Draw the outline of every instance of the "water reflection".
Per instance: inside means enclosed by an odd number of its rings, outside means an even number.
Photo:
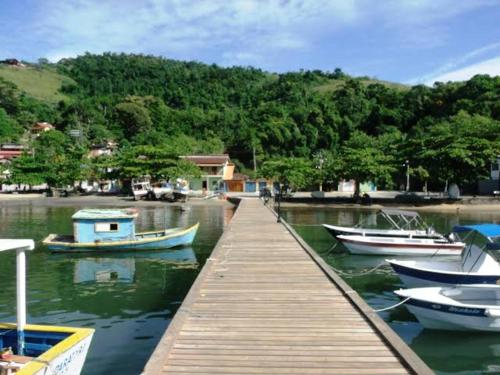
[[[155,261],[172,265],[176,268],[188,268],[197,269],[198,265],[195,253],[192,247],[187,247],[183,248],[163,250],[109,253],[102,254],[102,257],[89,257],[85,256],[80,259],[73,257],[74,261],[74,274],[73,283],[96,282],[112,282],[131,283],[135,282],[136,259],[146,259],[151,261]],[[58,254],[53,257],[59,257],[63,260],[62,255]]]
[[[449,332],[445,334],[439,331],[423,330],[415,337],[411,341],[412,348],[425,357],[429,365],[434,369],[439,371],[444,374],[471,372],[480,372],[484,374],[496,374],[500,373],[500,336],[497,334],[486,334],[466,332]]]
[[[73,281],[75,283],[94,282],[114,282],[131,283],[134,281],[135,269],[135,260],[131,258],[125,259],[99,258],[87,258],[76,261],[75,265]]]
[[[376,210],[321,207],[284,207],[283,211],[284,217],[330,266],[339,271],[348,284],[360,294],[369,305],[376,309],[392,306],[399,301],[393,291],[404,286],[389,266],[376,267],[384,262],[385,257],[358,255],[350,255],[321,225],[325,223],[335,225],[352,226],[363,220],[367,225],[382,228],[386,226],[385,220],[377,220]],[[380,313],[380,315],[415,351],[437,374],[500,374],[500,334],[483,334],[475,332],[461,333],[424,330],[413,315],[404,306]],[[423,219],[441,233],[448,233],[454,226],[487,222],[500,223],[500,212],[453,212],[447,213],[425,212],[420,214]]]
[[[82,374],[139,374],[141,370],[191,286],[201,267],[207,259],[234,211],[233,206],[209,205],[193,205],[190,210],[180,211],[176,206],[141,207],[137,225],[138,232],[167,227],[183,226],[200,222],[200,227],[192,247],[179,248],[164,250],[111,253],[52,254],[40,242],[49,233],[73,233],[71,215],[85,206],[53,207],[30,205],[4,206],[0,205],[0,238],[34,238],[37,242],[36,249],[27,256],[27,281],[28,321],[32,323],[89,327],[95,328],[96,332]],[[15,253],[0,254],[0,321],[15,321]]]

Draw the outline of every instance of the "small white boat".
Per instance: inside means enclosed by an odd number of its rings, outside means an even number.
[[[451,286],[459,284],[500,284],[500,243],[495,241],[500,238],[500,224],[480,224],[455,227],[453,231],[459,233],[467,232],[474,235],[474,239],[463,251],[460,259],[436,260],[432,259],[420,260],[399,260],[391,259],[387,260],[407,288],[413,288],[431,286]]]
[[[354,235],[338,235],[337,238],[347,249],[351,254],[378,255],[428,256],[437,255],[460,255],[465,245],[464,243],[445,239],[415,238],[385,237]]]
[[[447,330],[472,330],[477,331],[500,332],[500,285],[459,285],[454,287],[434,287],[407,289],[394,291],[399,297],[406,300],[405,305],[425,328]]]
[[[392,209],[382,209],[377,213],[377,217],[381,217],[390,227],[389,229],[384,229],[365,227],[365,223],[361,220],[355,227],[348,227],[323,224],[323,226],[332,236],[336,237],[340,235],[359,235],[375,237],[393,237],[432,238],[445,238],[442,234],[436,232],[431,226],[427,225],[417,212]]]
[[[16,250],[17,254],[16,260],[17,266],[17,324],[11,323],[0,323],[0,370],[0,374],[39,375],[51,374],[55,375],[70,374],[80,374],[95,330],[87,328],[77,328],[26,324],[26,306],[25,251],[34,250],[34,240],[22,240],[0,239],[0,252],[11,250]]]

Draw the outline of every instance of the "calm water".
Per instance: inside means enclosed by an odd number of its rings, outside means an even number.
[[[38,242],[34,252],[28,254],[28,322],[33,323],[89,327],[96,329],[83,374],[139,374],[180,304],[233,214],[233,208],[226,206],[192,206],[191,210],[182,212],[179,208],[166,205],[162,207],[141,208],[137,228],[142,231],[169,226],[183,226],[200,221],[200,228],[192,247],[173,250],[100,255],[50,254],[40,242],[48,233],[72,233],[71,215],[80,207],[43,207],[24,205],[25,206],[0,207],[0,238],[33,238]],[[0,253],[0,321],[15,321],[15,252]]]
[[[437,374],[500,374],[500,334],[459,333],[425,330],[403,306],[390,311],[380,313],[382,317]],[[384,261],[384,257],[373,256],[351,255],[339,244],[332,249],[336,242],[319,224],[325,223],[349,226],[355,225],[361,218],[374,226],[381,226],[383,222],[377,222],[375,212],[366,210],[301,207],[299,208],[284,208],[284,217],[311,246],[333,267],[347,273],[362,273],[375,267]],[[400,300],[391,292],[404,286],[388,266],[364,276],[342,276],[375,310],[390,306]],[[424,219],[442,233],[447,233],[454,225],[484,222],[493,222],[500,223],[500,211],[495,213],[453,214],[421,213]]]

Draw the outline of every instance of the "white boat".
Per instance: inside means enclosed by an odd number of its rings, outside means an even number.
[[[451,286],[459,284],[500,284],[500,242],[495,242],[500,239],[500,224],[480,224],[478,225],[457,226],[452,230],[457,233],[466,232],[473,235],[474,239],[463,251],[460,259],[436,260],[432,259],[420,260],[399,260],[391,259],[387,260],[407,288],[413,288],[429,286]]]
[[[408,237],[417,238],[445,238],[442,234],[436,232],[431,226],[427,225],[417,212],[392,209],[382,209],[377,213],[377,217],[381,217],[390,227],[389,229],[384,229],[364,227],[365,222],[361,221],[355,226],[351,227],[337,226],[326,224],[322,225],[330,234],[336,238],[340,235],[359,235],[375,237],[400,237],[404,238]]]
[[[26,324],[26,316],[25,265],[26,261],[25,252],[34,249],[34,240],[22,240],[0,239],[0,252],[11,250],[17,250],[17,278],[17,323],[0,323],[0,374],[37,375],[47,375],[80,374],[94,333],[93,329]]]
[[[406,300],[405,305],[425,328],[447,330],[472,330],[477,331],[500,332],[500,285],[459,285],[454,287],[434,287],[407,289],[394,291],[399,297]]]
[[[173,186],[169,183],[164,181],[152,185],[147,177],[142,179],[134,179],[132,182],[132,189],[134,197],[134,200],[148,199],[149,200],[174,200],[174,190]]]
[[[464,243],[445,239],[413,238],[365,236],[361,235],[338,235],[337,238],[347,249],[351,254],[378,255],[428,256],[439,255],[460,255],[465,245]]]

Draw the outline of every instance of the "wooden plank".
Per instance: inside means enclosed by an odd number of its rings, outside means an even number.
[[[407,353],[400,354],[399,350],[407,350],[399,344],[393,345],[387,337],[389,328],[372,321],[351,296],[357,294],[332,278],[315,257],[286,225],[278,224],[274,216],[256,200],[244,200],[224,232],[147,364],[144,374],[339,374],[382,374],[431,373],[425,365],[407,359]]]

